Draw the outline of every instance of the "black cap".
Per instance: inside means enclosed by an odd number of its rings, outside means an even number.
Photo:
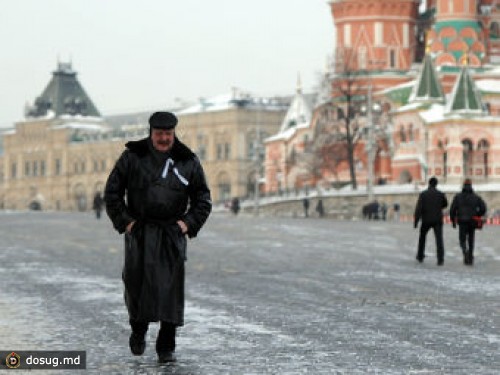
[[[151,115],[149,119],[149,123],[151,128],[166,129],[172,129],[176,126],[178,121],[176,116],[170,112],[156,112]]]

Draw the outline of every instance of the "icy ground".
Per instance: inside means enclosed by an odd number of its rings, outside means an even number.
[[[127,316],[123,302],[121,281],[122,239],[113,231],[108,219],[97,220],[89,214],[63,213],[0,213],[0,350],[87,350],[87,373],[96,374],[478,374],[498,374],[500,367],[500,247],[498,243],[500,227],[488,227],[477,235],[476,264],[472,267],[463,266],[457,241],[458,233],[449,227],[445,228],[445,265],[437,268],[433,235],[429,233],[425,263],[419,264],[414,260],[418,233],[407,223],[377,222],[345,222],[315,219],[256,218],[248,216],[213,215],[197,239],[189,242],[186,286],[186,325],[179,330],[177,360],[173,365],[157,365],[154,347],[157,324],[150,328],[145,356],[134,357],[129,353]]]

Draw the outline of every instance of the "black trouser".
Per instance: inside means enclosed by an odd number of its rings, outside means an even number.
[[[474,249],[475,235],[475,226],[473,221],[468,222],[458,222],[459,228],[459,240],[460,246],[463,252],[464,253],[469,252],[472,259]],[[466,246],[468,242],[468,249]]]
[[[436,243],[437,251],[437,255],[438,261],[444,260],[443,229],[442,231],[443,225],[442,223],[431,223],[433,224],[426,223],[422,223],[420,229],[420,233],[418,245],[418,251],[417,256],[419,259],[423,259],[425,255],[425,245],[427,232],[433,227]]]
[[[158,353],[171,351],[175,351],[175,344],[176,326],[170,323],[165,322],[161,322],[160,328],[157,339],[156,344],[156,350]],[[149,326],[149,322],[138,321],[130,320],[130,324],[133,332],[141,335],[145,335],[147,331]]]

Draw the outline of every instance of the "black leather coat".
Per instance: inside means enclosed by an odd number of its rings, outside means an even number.
[[[472,216],[483,216],[486,212],[487,208],[485,203],[482,198],[475,194],[471,186],[469,185],[464,185],[462,192],[456,195],[453,200],[450,211],[450,217],[453,222],[465,223],[473,221]]]
[[[187,223],[189,237],[195,237],[211,212],[211,198],[202,167],[195,155],[182,143],[176,138],[170,156],[173,161],[169,168],[166,178],[162,178],[161,174],[165,166],[163,162],[157,159],[150,149],[149,138],[138,141],[133,141],[126,144],[127,149],[122,154],[111,173],[106,184],[105,193],[106,210],[115,228],[119,233],[123,233],[130,222],[136,220],[140,222],[149,222],[153,221],[168,224],[181,219]],[[124,200],[126,194],[127,204]]]
[[[125,259],[123,273],[123,279],[125,286],[125,299],[131,319],[146,321],[163,321],[178,325],[183,325],[184,297],[184,262],[186,258],[186,239],[176,222],[181,219],[187,224],[189,237],[195,237],[209,216],[212,207],[210,193],[201,164],[194,154],[176,138],[167,163],[166,158],[161,158],[153,151],[150,138],[126,143],[127,149],[123,152],[109,176],[105,188],[106,211],[117,231],[124,233],[129,222],[136,221],[131,233],[125,233]]]
[[[448,203],[447,199],[444,193],[431,186],[427,189],[420,193],[414,213],[414,226],[416,227],[419,221],[422,220],[422,223],[431,225],[434,224],[438,224],[443,222],[443,214],[442,210],[447,207]]]

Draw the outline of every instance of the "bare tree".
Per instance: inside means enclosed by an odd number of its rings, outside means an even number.
[[[332,80],[332,95],[335,101],[342,107],[339,111],[339,125],[343,128],[337,132],[336,142],[345,142],[351,182],[353,190],[357,189],[355,150],[359,139],[361,138],[362,127],[359,126],[358,118],[360,114],[360,104],[364,104],[365,100],[363,99],[366,92],[366,82],[363,82],[363,71],[354,68],[355,54],[353,52],[342,55]]]

